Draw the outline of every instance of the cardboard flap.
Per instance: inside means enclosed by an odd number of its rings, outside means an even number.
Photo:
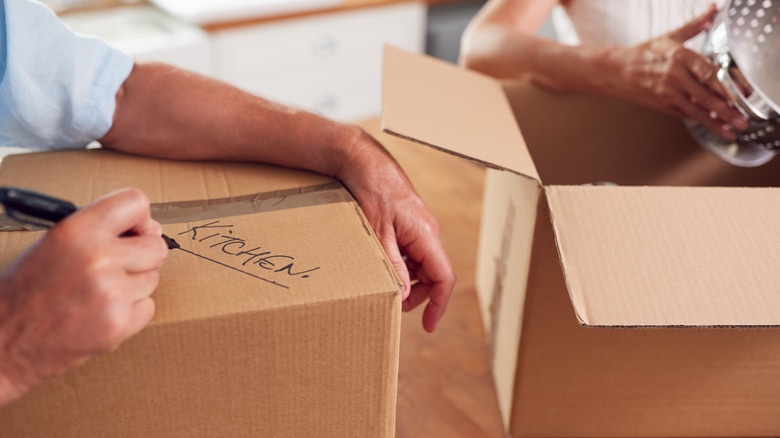
[[[509,170],[539,181],[538,174],[515,120],[513,112],[500,83],[486,76],[466,70],[433,58],[404,51],[386,45],[384,57],[382,123],[385,131],[453,154],[473,160],[490,167]]]
[[[780,228],[776,219],[780,216],[780,188],[613,187],[593,186],[551,186],[546,189],[566,282],[576,313],[582,324],[592,326],[709,326],[716,327],[780,325],[780,276],[776,275],[780,251]]]

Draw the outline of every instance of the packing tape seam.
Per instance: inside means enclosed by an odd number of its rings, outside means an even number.
[[[334,180],[327,183],[294,188],[263,192],[247,195],[214,199],[180,201],[161,203],[153,203],[151,207],[152,217],[162,224],[171,224],[238,216],[250,214],[261,213],[342,202],[354,202],[354,199],[339,181]],[[0,231],[36,231],[42,228],[33,225],[20,223],[3,212],[0,216]]]

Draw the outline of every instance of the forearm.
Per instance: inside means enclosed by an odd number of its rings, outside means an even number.
[[[342,165],[350,160],[360,147],[359,139],[365,135],[359,128],[334,122],[314,114],[277,104],[244,92],[224,83],[162,64],[137,64],[118,95],[115,120],[111,129],[100,141],[105,147],[132,153],[169,158],[185,159],[250,160],[306,169],[334,176],[339,173]]]
[[[610,95],[610,85],[617,73],[610,55],[612,49],[590,46],[568,46],[503,26],[487,24],[471,29],[464,35],[461,63],[466,67],[502,79],[526,79],[555,91],[579,92]]]

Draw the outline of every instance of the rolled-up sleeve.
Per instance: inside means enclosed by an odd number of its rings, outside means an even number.
[[[35,149],[82,147],[104,135],[111,128],[116,102],[116,93],[133,68],[133,58],[95,38],[74,34],[45,5],[27,0],[0,0],[3,6],[2,51],[0,66],[3,70],[0,85],[0,145],[20,146]]]

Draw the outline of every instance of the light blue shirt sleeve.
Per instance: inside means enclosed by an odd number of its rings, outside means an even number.
[[[133,68],[133,59],[127,54],[109,46],[95,38],[77,35],[65,26],[50,9],[39,3],[28,0],[0,0],[0,104],[0,145],[42,149],[82,147],[103,136],[111,127],[116,104],[116,93]]]

